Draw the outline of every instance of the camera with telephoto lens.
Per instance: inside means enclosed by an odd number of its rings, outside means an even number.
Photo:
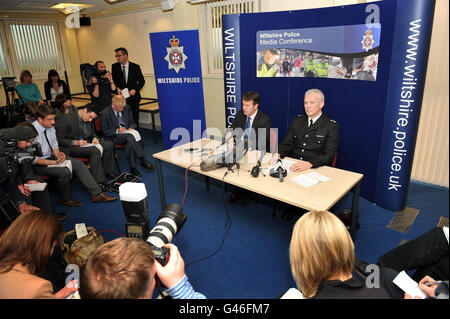
[[[15,168],[16,170],[19,165],[30,163],[33,161],[36,156],[42,156],[42,151],[39,143],[34,143],[29,147],[22,149],[17,147],[17,142],[23,140],[29,140],[28,136],[21,136],[27,128],[23,127],[15,127],[17,128],[0,129],[0,182],[5,181]]]
[[[106,70],[101,71],[96,68],[96,66],[88,63],[87,63],[80,65],[81,72],[86,82],[91,83],[91,78],[94,77],[97,79],[97,83],[100,85],[108,85],[110,84],[108,79],[103,77],[103,76],[107,74]]]
[[[146,241],[153,250],[156,259],[163,267],[168,262],[170,253],[169,249],[162,246],[171,242],[173,238],[183,226],[187,218],[187,217],[184,213],[183,215],[181,206],[177,204],[168,204],[160,215],[155,226],[151,231]]]

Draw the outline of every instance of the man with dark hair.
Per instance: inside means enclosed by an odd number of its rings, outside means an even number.
[[[231,127],[233,134],[237,140],[244,139],[248,139],[248,143],[249,149],[254,149],[270,151],[269,147],[270,145],[270,136],[271,120],[269,116],[268,116],[259,109],[260,101],[260,97],[258,93],[251,90],[242,96],[242,109],[238,111]],[[230,135],[230,131],[227,129],[227,140]]]
[[[121,90],[128,89],[129,95],[125,102],[131,107],[137,130],[139,127],[139,106],[141,99],[140,91],[143,87],[145,83],[145,80],[139,65],[129,61],[128,58],[128,53],[126,49],[121,47],[115,50],[117,62],[112,65],[112,78],[117,87]]]
[[[114,158],[113,143],[109,141],[104,141],[96,136],[93,121],[97,118],[98,114],[95,104],[89,103],[79,108],[77,111],[68,113],[56,124],[58,144],[63,152],[73,157],[81,157],[88,158],[90,163],[90,170],[97,183],[101,184],[105,183],[106,178],[112,179],[116,170]]]
[[[35,142],[40,142],[43,156],[35,158],[33,164],[35,164],[33,168],[36,174],[49,176],[56,179],[59,199],[59,204],[71,207],[76,206],[83,204],[72,199],[70,184],[72,173],[77,176],[83,185],[89,192],[94,203],[112,201],[118,199],[115,197],[111,197],[104,194],[99,186],[84,163],[77,159],[67,156],[59,150],[59,147],[54,126],[55,120],[55,111],[47,105],[42,105],[38,107],[36,114],[36,120],[32,123],[38,132],[38,136],[35,138]]]
[[[112,93],[116,92],[117,88],[113,80],[111,72],[106,69],[106,64],[102,61],[97,61],[94,66],[97,71],[102,72],[107,71],[103,76],[102,74],[100,82],[94,75],[90,80],[92,82],[86,86],[91,96],[92,103],[98,104],[98,114],[100,114],[102,110],[111,104]]]

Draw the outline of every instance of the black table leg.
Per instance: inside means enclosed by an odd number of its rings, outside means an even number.
[[[156,159],[156,165],[158,176],[158,181],[160,193],[161,207],[162,211],[166,206],[165,191],[164,187],[164,183],[163,178],[161,161],[160,159]]]
[[[359,203],[360,191],[361,181],[359,181],[355,186],[353,190],[352,212],[352,216],[350,232],[352,239],[354,239],[355,231],[356,233],[356,228],[358,223],[359,215]]]

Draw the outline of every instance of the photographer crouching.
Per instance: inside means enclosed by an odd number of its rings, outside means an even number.
[[[91,84],[87,85],[87,88],[91,97],[91,102],[98,104],[98,112],[100,113],[103,109],[111,104],[112,95],[117,89],[116,85],[115,85],[110,72],[106,68],[106,64],[102,61],[98,61],[94,64],[94,68],[92,73],[93,75],[90,80]]]
[[[41,156],[40,144],[31,144],[37,135],[36,129],[27,122],[18,124],[15,128],[4,129],[0,130],[0,192],[3,198],[9,197],[20,213],[27,213],[36,210],[42,210],[47,211],[53,214],[53,208],[47,188],[40,191],[31,191],[29,185],[42,183],[42,179],[34,174],[32,168],[32,162],[35,156]],[[56,216],[58,221],[66,219],[67,215],[63,213]],[[12,212],[11,219],[17,217]]]
[[[82,299],[151,299],[156,283],[155,274],[164,286],[170,288],[165,291],[171,299],[205,299],[205,296],[194,291],[185,273],[183,260],[177,247],[172,244],[165,244],[164,247],[169,248],[170,254],[167,263],[163,266],[156,260],[152,249],[143,239],[133,238],[118,238],[99,247],[89,258],[81,273],[79,293]]]

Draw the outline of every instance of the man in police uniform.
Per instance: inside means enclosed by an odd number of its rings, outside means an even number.
[[[317,167],[327,165],[331,165],[338,148],[338,124],[333,120],[329,118],[322,113],[322,109],[324,105],[324,95],[319,89],[310,89],[305,93],[304,104],[306,115],[297,116],[292,122],[289,128],[286,136],[279,146],[279,152],[272,156],[271,163],[274,164],[281,158],[287,156],[299,159],[301,160],[291,166],[290,170],[294,172],[298,172]]]

